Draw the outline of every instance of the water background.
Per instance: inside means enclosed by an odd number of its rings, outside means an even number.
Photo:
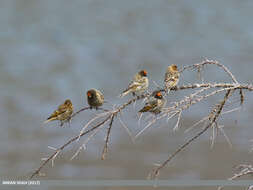
[[[252,83],[253,55],[253,46],[252,1],[200,1],[130,0],[126,1],[120,0],[75,0],[71,1],[47,0],[0,0],[0,118],[1,122],[0,135],[1,152],[0,169],[0,177],[9,179],[27,175],[39,166],[41,158],[51,153],[47,146],[58,147],[78,133],[81,128],[95,113],[94,111],[83,112],[73,120],[71,127],[59,128],[55,122],[42,127],[42,123],[54,109],[66,99],[70,97],[76,110],[87,105],[85,93],[90,87],[102,90],[107,100],[113,104],[126,102],[129,97],[120,100],[117,96],[126,86],[137,71],[145,68],[149,73],[150,80],[162,84],[164,73],[168,65],[174,63],[180,67],[200,62],[205,58],[214,59],[227,66],[241,83]],[[192,108],[184,113],[180,125],[182,129],[173,134],[174,119],[168,124],[164,121],[156,124],[146,132],[133,144],[117,120],[113,127],[109,147],[109,154],[104,162],[100,158],[104,144],[105,130],[99,133],[88,145],[87,150],[72,161],[69,160],[79,145],[74,143],[63,152],[56,161],[54,168],[46,167],[43,171],[47,176],[41,179],[145,179],[155,163],[165,160],[168,155],[200,129],[184,134],[184,130],[209,112],[213,104],[219,101],[222,95]],[[240,112],[229,114],[220,120],[233,145],[232,150],[220,133],[213,149],[210,149],[210,131],[174,159],[161,173],[161,179],[225,179],[233,174],[233,166],[242,163],[252,163],[252,155],[249,151],[252,145],[250,141],[253,137],[252,129],[253,97],[252,93],[246,93],[244,106]],[[137,126],[136,111],[141,106],[140,102],[136,107],[130,106],[123,114],[122,118],[135,135],[145,125]],[[224,73],[211,66],[204,71],[205,81],[230,81]],[[196,73],[185,72],[180,81],[179,85],[197,82]],[[188,92],[172,92],[169,101],[174,101],[187,94]],[[154,89],[155,85],[151,82],[150,89]],[[231,102],[239,100],[236,95]],[[104,106],[110,109],[111,103]]]

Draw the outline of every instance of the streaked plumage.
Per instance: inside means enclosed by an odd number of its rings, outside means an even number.
[[[165,100],[163,97],[161,92],[160,91],[156,91],[158,92],[155,92],[153,96],[147,101],[145,105],[139,112],[150,112],[155,114],[159,114],[162,110],[162,109],[164,106],[166,101]]]
[[[54,111],[47,119],[44,123],[47,123],[51,121],[58,120],[61,122],[61,127],[65,121],[70,121],[72,113],[73,113],[73,106],[71,100],[67,99],[64,103],[59,106],[57,110]]]
[[[104,97],[103,95],[99,90],[95,89],[89,89],[91,90],[87,91],[87,100],[90,107],[92,110],[92,108],[96,108],[97,109],[99,107],[103,105],[104,101]]]
[[[173,65],[168,66],[167,70],[165,74],[164,80],[165,88],[167,92],[168,94],[170,90],[170,89],[174,87],[178,84],[179,80],[180,74],[178,71],[178,69],[176,65],[175,64],[171,64]]]
[[[136,93],[142,93],[148,88],[149,82],[147,76],[147,72],[146,70],[142,70],[136,74],[133,78],[133,79],[126,90],[124,90],[120,96],[121,97],[123,97],[129,93],[133,93],[131,94],[136,95]]]

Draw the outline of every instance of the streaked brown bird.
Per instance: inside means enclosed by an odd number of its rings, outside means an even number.
[[[44,123],[47,123],[51,121],[58,120],[61,122],[60,126],[63,126],[64,122],[67,121],[69,122],[71,118],[71,116],[73,112],[73,107],[72,103],[70,99],[66,99],[64,103],[59,106],[58,109],[53,112],[47,119]]]
[[[87,100],[89,105],[91,109],[93,108],[98,109],[98,107],[102,106],[104,102],[104,97],[103,95],[99,90],[95,89],[89,89],[91,90],[87,91]]]
[[[164,79],[165,89],[167,92],[168,94],[170,90],[170,89],[174,87],[178,84],[179,80],[180,74],[176,65],[175,64],[171,64],[173,65],[168,66],[167,71],[166,71]]]
[[[155,114],[159,114],[162,110],[162,109],[164,106],[166,102],[162,95],[163,94],[159,91],[156,91],[153,95],[145,105],[139,112],[150,112]]]
[[[123,97],[129,93],[132,93],[134,97],[136,94],[137,93],[143,93],[148,87],[149,83],[147,75],[147,71],[146,70],[142,70],[138,72],[133,78],[130,84],[129,84],[127,89],[123,91],[120,95],[120,97]]]

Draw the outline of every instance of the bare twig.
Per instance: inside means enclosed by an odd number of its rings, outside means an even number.
[[[197,68],[198,71],[201,70],[199,69],[205,65],[215,65],[222,68],[226,73],[230,76],[234,83],[238,83],[236,79],[229,69],[225,66],[222,64],[218,63],[218,61],[214,60],[210,60],[206,59],[200,63],[184,67],[180,72],[182,72],[187,69]]]
[[[241,90],[245,89],[251,91],[253,90],[253,85],[251,84],[241,84],[225,83],[202,83],[204,84],[194,83],[196,84],[183,85],[179,87],[171,88],[171,90],[176,90],[174,91],[181,90],[189,89],[200,88],[208,87],[213,88],[226,88],[243,89]]]
[[[181,118],[182,112],[183,111],[179,111],[177,121],[175,127],[174,125],[173,131],[177,131],[179,128],[179,123]]]
[[[226,134],[223,128],[225,127],[222,125],[219,126],[217,126],[218,128],[221,132],[225,138],[227,142],[230,147],[231,148],[232,148],[232,144],[230,139],[229,138]]]
[[[72,114],[71,118],[75,117],[77,115],[83,111],[90,109],[90,107],[86,107],[82,108],[76,112]]]
[[[244,176],[251,175],[253,174],[253,166],[248,164],[241,164],[235,167],[237,168],[235,169],[240,170],[231,177],[227,179],[229,180],[235,180]],[[224,187],[225,186],[222,186],[218,187],[218,190],[222,190]],[[252,186],[250,186],[246,189],[252,189]]]
[[[35,170],[30,177],[31,180],[35,175],[39,174],[40,170],[51,160],[55,158],[59,153],[61,151],[70,144],[75,141],[80,137],[78,136],[83,136],[99,127],[105,123],[110,117],[107,117],[106,119],[99,123],[95,126],[88,130],[84,132],[80,135],[78,135],[69,140],[69,141],[56,150],[51,156],[46,159],[48,160],[45,160],[37,170]]]
[[[112,115],[114,115],[114,117],[120,112],[124,109],[129,105],[135,102],[148,96],[150,95],[148,94],[143,94],[132,99],[118,107],[116,110],[111,111],[107,111],[104,113],[103,113],[91,121],[90,121],[88,125],[86,124],[84,128],[86,128],[85,129],[97,119],[107,115],[109,112],[109,116],[108,116],[103,120],[91,128],[86,130],[81,130],[80,134],[72,138],[67,142],[60,147],[50,156],[44,161],[42,163],[38,169],[33,172],[29,179],[32,179],[35,175],[39,174],[41,170],[50,160],[55,159],[56,156],[65,148],[70,144],[75,141],[79,139],[83,136],[89,133],[103,125],[109,120],[111,119]],[[80,109],[79,112],[80,114]]]
[[[91,124],[98,119],[99,119],[109,114],[112,114],[108,112],[104,112],[104,113],[97,114],[96,116],[89,121],[88,121],[86,125],[84,125],[84,126],[81,130],[79,136],[80,137],[76,140],[80,141],[79,140],[81,136],[82,133],[83,135],[83,133],[89,126]]]
[[[113,114],[111,117],[109,127],[107,131],[107,134],[105,143],[102,154],[101,159],[104,160],[108,151],[109,136],[111,131],[112,125],[114,118],[115,115]]]
[[[244,97],[243,90],[241,88],[239,92],[240,92],[240,100],[241,106],[244,102]]]
[[[155,123],[157,119],[155,115],[154,117],[152,114],[152,118],[154,118],[150,121],[149,122],[140,132],[139,131],[135,137],[136,140],[145,130],[147,130],[150,126],[151,128],[151,125]]]
[[[243,164],[241,164],[236,167],[239,171],[240,172],[236,173],[230,178],[227,180],[234,180],[241,177],[246,175],[253,174],[253,166],[251,165]]]
[[[132,134],[130,130],[122,120],[121,117],[118,117],[120,123],[123,128],[125,129],[133,143],[135,143],[134,136]]]
[[[186,133],[193,129],[195,127],[199,125],[199,124],[204,122],[208,120],[209,117],[207,117],[209,116],[205,117],[200,120],[187,129],[186,129],[184,133]]]
[[[222,102],[219,105],[217,110],[216,106],[213,111],[211,113],[209,119],[210,117],[210,123],[203,129],[193,137],[190,139],[176,150],[173,154],[169,156],[167,160],[162,163],[159,167],[155,168],[151,174],[150,178],[156,178],[159,174],[160,170],[166,166],[175,156],[183,150],[195,140],[208,130],[213,124],[215,122],[216,122],[226,102],[229,97],[230,93],[231,90],[228,90]],[[216,114],[213,114],[214,113]]]
[[[70,160],[73,160],[81,151],[82,150],[86,150],[86,146],[89,141],[99,132],[99,128],[97,128],[92,132],[93,133],[89,135],[87,139],[85,139],[85,141],[83,143],[78,149],[75,153],[71,158]],[[104,125],[109,121],[107,121],[102,125]]]
[[[163,109],[160,115],[153,117],[147,124],[135,137],[136,138],[157,121],[163,118],[167,118],[167,121],[176,116],[177,116],[177,121],[174,130],[179,129],[179,123],[184,111],[196,104],[212,96],[226,91],[226,94],[221,102],[212,109],[211,113],[192,126],[188,130],[205,121],[207,125],[190,139],[182,145],[172,154],[163,163],[153,170],[152,177],[157,177],[161,169],[165,167],[174,157],[190,145],[194,141],[208,130],[208,129],[213,127],[212,144],[214,141],[218,131],[220,130],[230,145],[231,143],[228,137],[225,133],[221,125],[217,122],[220,116],[227,113],[238,110],[240,108],[236,108],[226,112],[222,112],[225,104],[232,93],[237,90],[239,91],[241,105],[244,101],[244,91],[253,91],[253,84],[240,84],[229,69],[216,61],[206,59],[200,63],[187,66],[182,68],[180,72],[190,69],[197,70],[201,79],[203,79],[202,72],[204,65],[215,65],[222,69],[232,80],[232,83],[202,83],[197,83],[179,86],[169,89],[174,91],[185,90],[195,91],[181,100],[173,103]],[[109,141],[113,123],[118,114],[121,114],[126,107],[132,104],[135,105],[138,100],[145,100],[149,98],[157,90],[149,92],[139,96],[136,96],[125,103],[121,105],[115,106],[109,110],[108,109],[98,108],[104,112],[97,114],[86,123],[77,135],[58,148],[48,146],[50,149],[54,151],[49,157],[44,159],[38,170],[34,171],[30,178],[31,179],[36,175],[40,174],[43,167],[51,161],[53,166],[56,158],[62,151],[65,148],[72,143],[78,140],[85,135],[90,134],[72,157],[71,160],[77,156],[80,152],[82,150],[86,148],[86,144],[109,122],[109,125],[101,158],[104,159],[108,151]],[[123,122],[119,116],[119,120],[121,124],[125,129],[134,142],[134,138],[127,126]],[[71,119],[85,110],[89,110],[91,107],[85,107],[72,114]],[[162,85],[156,84],[157,89]],[[164,88],[159,90],[165,92]]]
[[[89,107],[91,106],[82,108],[76,112],[72,114],[71,119],[80,113],[86,110],[89,110],[93,108]],[[106,112],[110,110],[108,110],[103,108],[98,107],[97,110],[101,110]]]
[[[173,130],[178,130],[179,126],[179,122],[182,115],[183,110],[189,109],[192,105],[196,104],[216,94],[229,90],[233,90],[237,88],[239,86],[237,85],[232,85],[229,87],[226,85],[223,86],[225,87],[217,90],[216,90],[204,95],[199,95],[202,93],[206,91],[211,88],[212,85],[209,85],[205,86],[201,89],[190,95],[185,97],[184,99],[178,102],[174,102],[174,106],[171,106],[163,109],[163,114],[159,117],[154,118],[156,119],[154,122],[154,119],[143,129],[136,135],[136,139],[139,136],[148,128],[158,120],[163,118],[163,117],[167,116],[167,121],[174,117],[174,116],[178,115],[177,122]]]

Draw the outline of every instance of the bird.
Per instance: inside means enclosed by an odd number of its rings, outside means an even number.
[[[47,123],[51,121],[58,120],[60,121],[60,126],[63,126],[64,122],[67,121],[69,122],[71,118],[71,116],[73,112],[73,107],[72,103],[70,99],[66,99],[64,103],[59,106],[58,106],[57,110],[54,111],[47,119],[44,123]]]
[[[166,102],[164,98],[163,97],[162,93],[159,91],[155,91],[150,98],[143,108],[140,111],[139,109],[139,113],[147,112],[151,112],[152,113],[157,114],[161,113],[162,109],[164,106]]]
[[[146,70],[142,70],[140,71],[134,76],[132,80],[128,86],[126,90],[123,91],[120,95],[120,97],[124,97],[125,96],[129,93],[131,92],[135,97],[136,93],[142,93],[148,88],[149,82],[147,75],[147,71]]]
[[[173,64],[169,66],[168,65],[167,71],[166,71],[164,79],[165,89],[167,92],[168,94],[170,90],[170,89],[174,87],[178,84],[179,80],[180,74],[178,70],[177,65]]]
[[[93,108],[98,109],[98,107],[102,106],[104,102],[104,97],[103,95],[99,90],[95,89],[92,89],[88,90],[86,94],[87,94],[87,100],[91,110]]]

